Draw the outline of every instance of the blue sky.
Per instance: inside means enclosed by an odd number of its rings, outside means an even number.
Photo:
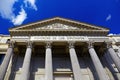
[[[110,33],[119,34],[120,32],[119,28],[120,26],[120,0],[0,0],[0,34],[9,34],[8,29],[15,26],[26,24],[37,21],[41,20],[58,16],[61,17],[75,20],[79,21],[96,25],[105,27],[110,29]]]

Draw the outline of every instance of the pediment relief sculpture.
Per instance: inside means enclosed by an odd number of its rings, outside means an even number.
[[[34,28],[37,29],[51,29],[60,30],[64,30],[67,29],[65,30],[71,29],[75,29],[73,30],[77,29],[75,30],[82,29],[86,29],[84,28],[80,28],[68,25],[59,23],[53,23],[55,24],[47,25],[42,27]]]

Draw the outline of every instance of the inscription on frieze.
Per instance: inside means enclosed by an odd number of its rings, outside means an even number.
[[[81,41],[88,41],[89,39],[85,36],[31,36],[31,40],[33,41],[42,40],[47,40],[58,41],[56,40],[61,41],[68,41],[73,40],[78,41],[76,40]]]

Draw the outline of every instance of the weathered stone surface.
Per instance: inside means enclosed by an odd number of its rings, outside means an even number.
[[[120,72],[120,60],[117,55],[113,49],[114,48],[109,47],[108,50],[108,52],[113,60],[119,72]]]
[[[32,49],[31,43],[29,44],[28,42],[27,50],[26,51],[24,60],[22,68],[22,72],[20,80],[22,79],[23,80],[29,80],[30,72],[30,63],[31,59]]]
[[[90,55],[96,70],[97,74],[99,78],[99,80],[108,80],[108,78],[106,74],[100,61],[91,43],[90,44],[88,47]]]
[[[80,67],[76,53],[74,48],[73,45],[70,45],[69,47],[69,51],[71,63],[73,71],[74,77],[75,80],[83,80],[84,79],[81,73]]]
[[[52,59],[52,55],[51,44],[49,43],[47,43],[45,55],[46,55],[45,60],[45,80],[53,80],[53,70]]]
[[[3,80],[5,76],[9,63],[11,57],[13,53],[13,48],[14,47],[10,46],[7,51],[7,53],[0,67],[0,80]]]

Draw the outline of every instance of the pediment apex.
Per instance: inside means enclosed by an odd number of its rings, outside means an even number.
[[[8,30],[10,31],[25,30],[34,30],[38,29],[36,30],[40,29],[38,30],[43,29],[56,29],[54,30],[59,29],[61,30],[62,29],[66,29],[69,30],[67,29],[80,30],[104,30],[109,31],[109,29],[97,26],[92,25],[85,23],[77,21],[75,21],[68,19],[57,17],[49,19],[48,19],[36,22],[35,23],[31,23],[26,25],[22,25],[17,27],[14,27]]]

